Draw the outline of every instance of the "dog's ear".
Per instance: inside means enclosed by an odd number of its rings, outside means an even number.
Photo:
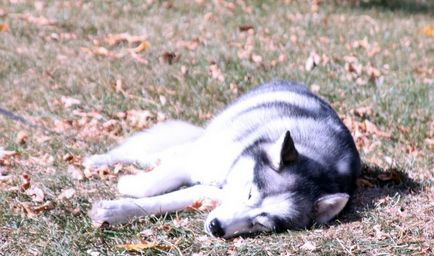
[[[322,224],[326,223],[336,217],[340,213],[347,203],[349,199],[349,195],[345,193],[338,193],[334,194],[323,196],[316,200],[313,211],[315,220],[317,224]]]
[[[291,136],[289,131],[287,131],[284,136],[283,143],[282,141],[281,147],[281,151],[280,155],[281,159],[280,166],[283,166],[291,163],[298,159],[298,153],[295,147],[294,142]]]
[[[272,144],[270,148],[267,151],[272,165],[277,171],[281,170],[283,166],[285,166],[297,160],[298,156],[298,152],[295,147],[294,142],[291,136],[289,131],[286,131],[276,142]]]

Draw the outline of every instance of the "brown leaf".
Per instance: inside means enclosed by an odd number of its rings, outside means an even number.
[[[212,79],[219,80],[217,81],[224,82],[225,78],[222,71],[221,70],[217,65],[218,64],[211,64],[208,69],[208,72]]]
[[[43,202],[45,197],[45,195],[41,188],[31,186],[33,187],[26,190],[25,193],[27,195],[31,197],[33,202]]]
[[[354,109],[354,114],[359,117],[366,117],[372,115],[372,106],[363,106],[365,107],[360,107],[356,109]]]
[[[299,248],[305,251],[314,251],[316,250],[316,246],[315,243],[308,241],[307,241]]]
[[[30,23],[41,26],[47,26],[54,25],[58,22],[56,20],[50,19],[47,18],[42,16],[36,17],[29,13],[24,13],[26,14],[21,15],[21,18],[25,20]]]
[[[60,200],[67,199],[70,199],[75,195],[76,191],[74,188],[70,188],[66,189],[61,190],[63,191],[56,197]]]
[[[393,169],[386,173],[383,173],[379,174],[377,178],[381,181],[385,182],[389,182],[389,181],[394,183],[395,184],[400,184],[401,182],[401,180],[396,170],[397,169]]]
[[[9,25],[5,23],[0,23],[0,32],[7,32],[9,29]]]
[[[41,205],[35,206],[30,205],[30,203],[24,202],[19,202],[17,206],[22,209],[24,214],[29,218],[33,218],[40,214],[40,213],[48,211],[54,208],[54,204],[50,201],[48,201]]]
[[[68,167],[67,171],[72,178],[76,180],[80,180],[79,181],[84,179],[84,175],[82,171],[76,167],[72,165],[68,165]]]
[[[27,132],[23,131],[19,131],[16,137],[15,141],[16,143],[21,145],[26,144],[27,140],[28,140],[28,136]]]
[[[179,60],[180,56],[181,55],[178,55],[173,52],[164,52],[162,56],[163,61],[171,65],[172,64]]]
[[[31,184],[30,183],[30,176],[27,174],[23,174],[20,176],[22,183],[20,186],[20,190],[22,191],[25,191],[30,188]]]
[[[356,181],[357,188],[370,188],[374,187],[374,183],[373,185],[369,180],[362,178],[358,178]]]
[[[5,150],[4,149],[0,147],[0,165],[11,165],[11,161],[10,160],[14,157],[18,155],[18,153],[17,151],[13,151]]]
[[[143,130],[141,129],[147,128],[154,122],[156,118],[154,114],[149,111],[145,110],[128,110],[127,113],[126,121],[129,126],[134,128],[138,130]]]
[[[103,40],[110,46],[112,46],[121,42],[126,41],[129,43],[133,43],[144,42],[146,41],[146,37],[144,36],[133,36],[127,33],[122,33],[120,34],[108,34]]]
[[[249,30],[253,30],[254,28],[254,26],[252,25],[240,25],[239,28],[240,32],[245,32]]]
[[[187,211],[210,211],[216,207],[219,203],[219,201],[214,199],[207,198],[203,198],[195,201],[189,206],[187,207]]]
[[[136,48],[132,49],[135,53],[139,53],[149,48],[149,43],[146,41],[144,41],[140,43]]]
[[[60,101],[60,102],[65,108],[69,108],[76,105],[80,105],[81,103],[81,101],[77,99],[71,97],[61,96]]]
[[[321,60],[321,58],[316,52],[312,51],[310,54],[310,55],[306,61],[305,65],[305,69],[306,71],[310,71],[319,64],[320,64]]]
[[[134,251],[138,252],[149,249],[153,249],[168,250],[173,249],[176,247],[173,245],[166,245],[160,244],[156,242],[151,242],[143,241],[139,243],[128,243],[120,245],[117,245],[118,248],[122,248],[129,251]]]

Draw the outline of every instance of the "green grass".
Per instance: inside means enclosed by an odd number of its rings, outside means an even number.
[[[34,123],[60,133],[49,133],[0,117],[0,147],[20,153],[9,162],[0,164],[1,177],[10,176],[8,181],[0,181],[0,255],[120,255],[129,253],[116,245],[145,240],[176,246],[169,250],[156,248],[137,252],[144,255],[164,254],[239,255],[317,254],[322,255],[363,254],[432,254],[434,232],[433,177],[434,156],[433,145],[428,143],[434,132],[434,76],[434,38],[421,33],[424,26],[434,26],[432,18],[434,6],[430,1],[363,1],[352,5],[342,1],[323,1],[317,13],[312,12],[312,3],[305,1],[233,1],[115,1],[24,1],[0,1],[0,24],[7,24],[8,30],[0,32],[0,106],[20,115]],[[205,213],[181,213],[158,217],[147,217],[130,224],[102,229],[93,228],[86,214],[93,202],[102,198],[115,198],[116,173],[104,180],[98,176],[83,180],[75,180],[68,171],[68,166],[73,164],[83,172],[79,159],[90,154],[104,151],[140,128],[118,114],[133,110],[148,110],[153,116],[145,125],[169,118],[181,118],[202,125],[214,113],[248,89],[271,79],[300,80],[309,86],[320,85],[319,94],[332,103],[340,115],[360,125],[367,119],[390,136],[380,136],[374,132],[352,130],[358,141],[359,149],[366,166],[363,177],[373,186],[358,189],[351,208],[336,221],[328,225],[300,231],[290,231],[280,234],[265,234],[226,241],[207,237],[202,229]],[[22,204],[40,205],[23,192],[10,189],[21,184],[20,177],[24,173],[30,174],[32,186],[42,189],[45,201],[52,201],[55,207],[32,218],[23,212]],[[139,42],[110,45],[104,41],[108,34],[143,35],[151,46],[138,54],[143,63],[133,57],[128,50],[137,47]],[[321,56],[321,63],[311,71],[304,70],[306,61],[312,51]],[[353,56],[363,68],[360,75],[348,72],[348,56]],[[214,62],[225,76],[223,81],[212,78],[208,70]],[[381,174],[387,174],[396,169],[400,183],[381,180]],[[67,188],[74,188],[76,193],[70,200],[59,200],[58,195]],[[78,99],[81,103],[67,108],[61,102],[62,96]],[[88,54],[98,47],[105,47],[112,56]],[[15,138],[21,130],[30,136],[25,144],[18,143]],[[170,64],[163,56],[168,52],[181,56]],[[371,80],[368,66],[380,71],[380,77]],[[371,112],[361,116],[355,114],[360,107],[371,107]],[[124,93],[116,91],[116,80],[121,80]],[[67,153],[74,155],[74,164],[63,159]],[[42,25],[43,17],[56,22],[51,25]],[[253,26],[252,31],[241,31],[240,26]],[[114,120],[111,129],[103,126],[110,120]],[[78,112],[89,115],[82,118]]]

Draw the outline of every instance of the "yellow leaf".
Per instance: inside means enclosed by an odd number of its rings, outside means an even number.
[[[122,248],[129,251],[141,251],[149,249],[155,249],[168,250],[176,248],[172,245],[165,245],[159,244],[155,242],[150,242],[144,241],[140,243],[130,243],[119,245],[117,245],[118,248]]]
[[[428,25],[422,28],[422,33],[426,36],[430,37],[434,37],[434,26],[432,25]]]
[[[142,41],[144,42],[140,43],[140,45],[133,49],[135,50],[132,50],[136,53],[139,53],[147,49],[148,47],[149,49],[149,43],[146,41]]]

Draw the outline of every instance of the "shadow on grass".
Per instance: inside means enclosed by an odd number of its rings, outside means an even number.
[[[411,179],[405,171],[405,170],[398,168],[383,169],[377,166],[375,166],[364,164],[362,168],[362,173],[360,177],[357,181],[357,189],[351,202],[339,218],[340,222],[346,223],[360,220],[362,218],[362,214],[376,207],[376,204],[379,200],[388,196],[403,195],[418,193],[423,189],[424,184]]]
[[[356,6],[363,9],[371,9],[375,8],[381,11],[397,11],[409,14],[429,14],[434,15],[434,2],[431,0],[369,0],[367,1],[360,1]]]

